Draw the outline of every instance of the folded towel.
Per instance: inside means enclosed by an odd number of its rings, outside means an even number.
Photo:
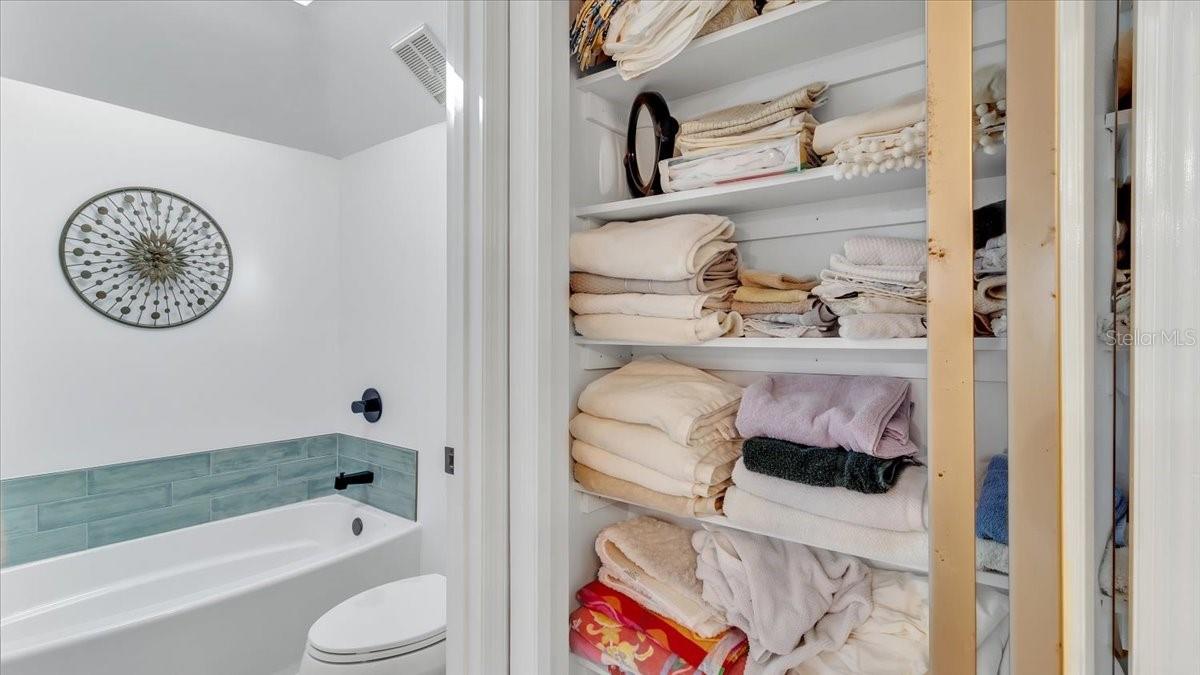
[[[686,497],[713,497],[720,494],[730,484],[728,480],[714,484],[681,481],[648,468],[620,456],[575,439],[571,446],[571,457],[578,463],[613,477],[640,485],[648,489],[671,496]]]
[[[574,317],[574,325],[579,334],[590,339],[619,340],[661,344],[699,344],[722,336],[739,337],[743,332],[742,317],[735,312],[709,311],[700,319],[684,319],[662,318],[624,314],[582,314]]]
[[[987,240],[983,247],[976,249],[973,264],[973,272],[977,278],[992,274],[1004,274],[1007,270],[1007,255],[1006,234],[1002,234]]]
[[[693,548],[698,552],[696,575],[703,583],[703,599],[723,610],[728,622],[744,631],[749,638],[752,672],[768,675],[780,675],[822,652],[837,650],[844,644],[852,631],[866,620],[872,610],[870,569],[861,562],[848,556],[745,532],[721,529],[714,531],[696,531],[692,537]]]
[[[815,82],[771,100],[737,105],[709,113],[695,119],[682,122],[677,137],[685,139],[691,137],[703,138],[741,135],[767,126],[795,115],[797,111],[814,109],[823,102],[822,96],[828,87],[825,82]]]
[[[927,568],[929,540],[926,532],[898,532],[866,527],[811,514],[779,504],[744,491],[733,485],[725,492],[724,513],[734,526],[822,548],[896,565],[919,569]]]
[[[730,306],[729,294],[720,292],[696,295],[671,295],[631,293],[607,294],[575,293],[570,296],[569,307],[576,314],[620,314],[675,319],[700,319],[713,310],[728,310]]]
[[[1009,573],[1009,547],[1005,544],[991,540],[976,537],[976,565],[978,569],[988,570],[1005,574]]]
[[[989,316],[990,328],[993,335],[997,337],[1007,337],[1007,316],[1006,311],[994,314]]]
[[[856,314],[901,314],[926,315],[928,305],[923,301],[890,296],[856,292],[838,297],[833,294],[840,288],[829,284],[823,284],[813,291],[836,316],[846,316]]]
[[[746,302],[735,300],[731,303],[731,309],[744,317],[765,314],[802,314],[813,309],[815,302],[813,298],[809,297],[802,301],[796,302]]]
[[[746,440],[743,445],[743,461],[746,468],[751,472],[805,485],[826,488],[838,487],[866,495],[877,495],[891,491],[912,461],[907,457],[883,459],[858,452],[852,452],[839,448],[809,447],[778,439],[758,436]],[[772,496],[754,491],[767,499]]]
[[[803,135],[794,135],[781,139],[758,143],[749,146],[724,149],[715,149],[707,153],[681,156],[660,160],[658,166],[663,192],[674,192],[713,186],[791,173],[819,164],[810,155],[807,137]]]
[[[833,151],[835,146],[844,141],[869,134],[894,130],[912,125],[925,119],[925,93],[921,91],[904,97],[892,104],[881,108],[824,122],[817,127],[814,133],[813,147],[815,152],[821,155],[825,155]]]
[[[893,283],[914,284],[925,280],[925,265],[868,265],[850,263],[843,254],[834,254],[830,256],[829,268],[844,275],[866,280]]]
[[[643,424],[631,424],[597,417],[584,413],[580,413],[571,420],[569,428],[573,438],[608,451],[673,479],[689,483],[714,484],[730,479],[733,463],[741,454],[741,442],[720,440],[686,446],[673,441],[659,429]]]
[[[973,304],[974,312],[982,314],[992,314],[1006,309],[1007,303],[1007,275],[1001,275],[985,277],[976,282]]]
[[[728,0],[694,0],[690,2],[625,2],[613,13],[604,42],[604,52],[612,57],[623,80],[630,80],[658,67],[676,57],[694,38],[725,6]]]
[[[599,577],[601,582],[633,598],[647,608],[674,620],[704,637],[713,637],[729,629],[720,611],[702,599],[702,584],[696,576],[696,555],[691,545],[691,531],[654,518],[644,516],[614,524],[601,530],[596,540],[595,548],[601,562]]]
[[[855,265],[902,266],[914,266],[925,267],[927,258],[926,246],[921,240],[895,237],[873,236],[854,236],[844,242],[845,260]]]
[[[910,282],[888,281],[883,281],[845,273],[830,269],[820,271],[820,277],[823,285],[831,285],[840,284],[851,290],[911,299],[916,300],[925,300],[928,286],[925,281]]]
[[[798,277],[782,273],[743,268],[738,271],[738,279],[742,285],[763,288],[770,288],[784,290],[812,290],[819,282],[817,278],[813,276]]]
[[[734,231],[734,224],[722,215],[685,214],[635,222],[615,221],[596,228],[573,233],[570,238],[569,250],[571,270],[619,278],[677,281],[693,278],[714,258],[737,246],[730,240]]]
[[[883,458],[892,458],[916,453],[917,449],[909,436],[909,423],[912,407],[909,382],[899,378],[868,376],[801,374],[775,374],[760,379],[745,390],[736,424],[742,437],[764,436],[822,448],[842,448]]]
[[[633,673],[637,675],[657,675],[661,673],[675,673],[690,670],[686,662],[643,632],[628,627],[598,611],[587,607],[580,607],[573,611],[569,617],[572,634],[587,645],[581,650],[585,657],[598,654],[601,667],[612,663],[624,673]]]
[[[620,501],[640,505],[661,512],[686,517],[703,517],[721,514],[723,500],[723,494],[712,497],[678,497],[662,494],[631,482],[622,480],[594,470],[582,464],[573,463],[573,475],[581,487],[589,492]]]
[[[790,289],[786,290],[780,289],[762,288],[747,286],[738,287],[733,296],[733,300],[749,303],[796,303],[804,301],[808,296],[808,291],[797,289]]]
[[[927,335],[926,316],[913,314],[853,314],[839,318],[839,336],[850,339],[882,339],[923,337]]]
[[[610,277],[580,272],[571,272],[570,277],[570,290],[574,293],[613,294],[635,293],[673,295],[693,295],[727,291],[731,291],[737,284],[736,278],[739,261],[737,250],[733,249],[717,255],[704,265],[700,272],[687,279],[676,281],[661,281],[642,279],[630,279]]]
[[[747,318],[744,322],[744,337],[753,337],[802,338],[809,337],[814,338],[825,337],[829,336],[829,329],[825,327],[772,322],[755,318]]]
[[[869,494],[840,487],[818,487],[749,470],[743,460],[738,460],[732,474],[734,483],[741,489],[779,504],[817,515],[869,527],[903,532],[927,530],[927,475],[924,467],[914,466],[901,471],[895,485],[885,493]]]
[[[976,521],[975,529],[977,537],[1008,544],[1008,455],[999,453],[990,459],[977,504],[975,517]]]
[[[795,139],[795,145],[799,149],[798,160],[804,163],[817,163],[820,158],[811,152],[812,134],[818,124],[817,120],[806,110],[786,111],[780,114],[773,123],[738,133],[727,133],[720,131],[679,136],[676,140],[676,149],[681,156],[690,157],[710,154],[717,150],[744,148],[761,145],[787,138]]]
[[[837,316],[822,302],[816,302],[810,311],[802,313],[774,313],[753,315],[756,320],[780,324],[826,328],[836,324]]]

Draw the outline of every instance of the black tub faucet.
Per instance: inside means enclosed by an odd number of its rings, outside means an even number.
[[[350,485],[363,484],[369,484],[373,482],[374,474],[372,471],[362,471],[349,474],[342,472],[335,477],[334,484],[334,489],[339,491],[347,489]]]

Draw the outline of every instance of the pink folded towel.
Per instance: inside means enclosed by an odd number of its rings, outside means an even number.
[[[740,437],[766,436],[815,447],[839,447],[883,458],[892,458],[916,453],[918,449],[909,436],[909,425],[912,408],[909,383],[903,379],[886,377],[801,374],[769,375],[751,385],[744,392],[736,422]]]

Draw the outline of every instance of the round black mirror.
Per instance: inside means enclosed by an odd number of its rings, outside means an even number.
[[[661,194],[662,190],[658,166],[659,162],[672,156],[675,139],[679,126],[677,121],[670,116],[666,102],[661,95],[655,92],[643,92],[636,97],[630,111],[627,133],[627,144],[624,162],[627,180],[632,196],[637,197]]]

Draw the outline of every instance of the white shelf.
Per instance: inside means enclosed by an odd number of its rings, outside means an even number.
[[[703,516],[689,519],[698,522],[762,535],[808,545],[805,541],[792,539],[775,534],[743,527],[732,523],[724,516]],[[977,569],[977,583],[995,588],[1008,589],[1009,583],[1007,575]],[[573,481],[572,486],[576,492],[587,495],[595,499],[605,500],[609,502],[623,503],[653,511],[654,509],[637,503],[618,499],[589,491]],[[928,568],[914,568],[909,565],[883,559],[863,559],[869,562],[885,565],[889,567],[902,568],[910,571],[927,574]]]
[[[684,213],[707,213],[723,215],[800,205],[923,187],[925,183],[925,169],[903,169],[865,177],[835,180],[832,167],[827,166],[776,177],[605,203],[577,208],[574,212],[575,217],[602,220],[637,220]],[[1002,175],[1005,171],[1005,152],[994,155],[976,153],[974,175],[976,180]]]
[[[720,338],[693,345],[672,345],[626,341],[590,339],[576,336],[573,343],[582,346],[610,346],[712,349],[832,350],[863,351],[927,351],[928,345],[927,338],[908,338],[865,340],[839,338]],[[1005,351],[1007,347],[1006,338],[980,337],[974,339],[975,351]]]
[[[924,2],[909,0],[862,0],[851,2],[840,0],[802,1],[796,4],[735,25],[695,40],[670,62],[627,82],[612,68],[577,79],[575,85],[578,90],[626,104],[640,91],[657,91],[669,100],[674,100],[861,46],[890,37],[922,29],[924,25]]]

